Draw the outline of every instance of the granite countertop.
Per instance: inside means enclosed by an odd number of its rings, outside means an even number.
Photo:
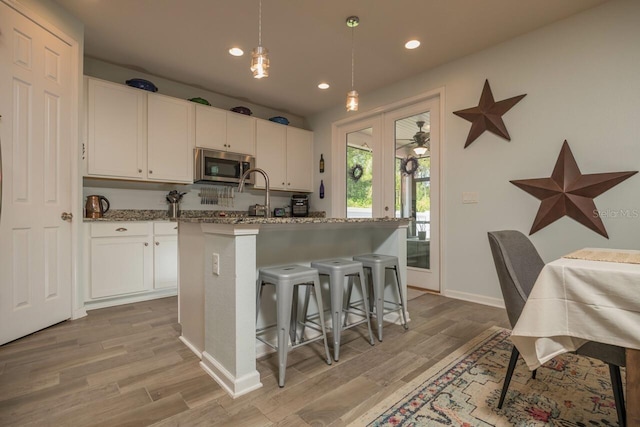
[[[138,210],[130,209],[128,210],[110,210],[104,214],[103,218],[83,218],[83,222],[94,222],[143,221],[175,221],[175,219],[169,218],[167,210]],[[264,220],[264,217],[249,217],[247,211],[224,211],[202,210],[182,210],[179,219],[189,222],[215,222],[215,220],[231,220],[231,222],[219,222],[222,223],[235,223],[232,221],[245,218],[249,221],[257,219]],[[326,216],[325,212],[310,212],[309,217],[303,218],[282,218],[280,217],[272,219],[284,220],[313,219],[322,218]],[[255,222],[243,222],[246,223],[257,223]]]
[[[231,224],[299,224],[320,223],[325,224],[348,223],[395,222],[411,221],[407,218],[337,218],[315,217],[284,217],[286,218],[276,217],[267,218],[261,217],[205,217],[189,218],[181,217],[178,222],[196,223]]]

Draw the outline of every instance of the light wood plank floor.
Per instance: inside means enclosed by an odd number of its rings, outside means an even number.
[[[234,401],[198,365],[199,361],[178,339],[180,327],[177,323],[177,301],[175,297],[91,311],[86,318],[62,323],[0,347],[0,426],[48,425],[56,426],[344,426],[455,349],[484,330],[494,325],[510,327],[504,310],[447,298],[431,294],[425,294],[409,301],[410,328],[406,333],[400,325],[385,324],[383,342],[370,346],[365,338],[366,327],[353,328],[343,334],[340,361],[329,366],[322,360],[322,348],[319,342],[290,352],[284,389],[277,386],[277,365],[274,354],[259,360],[258,367],[264,387]]]

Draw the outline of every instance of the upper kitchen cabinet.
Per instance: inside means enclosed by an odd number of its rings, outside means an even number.
[[[194,106],[192,102],[157,94],[148,94],[147,146],[148,180],[166,182],[176,182],[193,183],[193,150],[195,145],[194,138]]]
[[[194,117],[194,106],[191,102],[148,92],[123,85],[92,78],[85,78],[87,98],[87,176],[118,179],[129,179],[161,182],[192,183],[193,179]]]
[[[138,89],[90,78],[86,80],[87,106],[87,171],[88,175],[98,176],[110,178],[120,178],[143,179],[146,175],[146,116],[147,94]]]
[[[270,179],[270,188],[276,190],[307,192],[313,192],[312,172],[313,168],[313,133],[308,131],[262,120],[257,120],[256,132],[257,136],[256,151],[256,165],[266,171]],[[264,181],[260,175],[256,175],[255,187],[264,189]]]
[[[223,110],[209,106],[196,104],[196,145],[197,147],[243,154],[255,155],[256,151],[255,144],[255,118],[237,113]]]

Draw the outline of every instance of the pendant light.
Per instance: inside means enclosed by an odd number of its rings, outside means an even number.
[[[269,76],[269,65],[268,50],[262,46],[261,39],[261,26],[262,4],[262,0],[259,0],[259,41],[258,45],[252,52],[251,69],[254,78],[260,79]]]
[[[349,28],[351,28],[352,35],[351,52],[351,90],[347,94],[346,107],[347,111],[358,111],[358,94],[354,87],[354,28],[359,25],[359,18],[356,16],[351,16],[347,18],[346,23]]]

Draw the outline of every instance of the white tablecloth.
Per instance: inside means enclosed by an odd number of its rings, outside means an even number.
[[[545,265],[535,284],[511,336],[513,342],[520,352],[528,366],[532,370],[559,354],[576,350],[587,341],[595,341],[640,350],[640,264],[633,264],[562,258]]]

